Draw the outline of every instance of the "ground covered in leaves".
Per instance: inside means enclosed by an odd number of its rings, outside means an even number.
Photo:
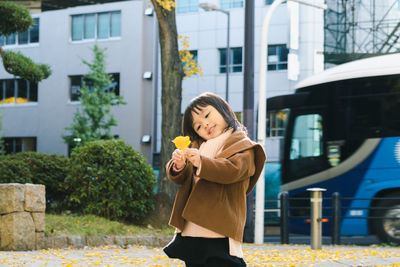
[[[249,266],[350,266],[362,267],[373,266],[385,266],[400,267],[400,248],[394,247],[385,247],[373,246],[367,247],[335,246],[324,246],[322,250],[311,250],[309,246],[303,245],[288,246],[284,245],[244,245],[244,258]],[[163,252],[161,248],[151,248],[140,246],[131,246],[125,249],[120,248],[116,246],[106,246],[98,248],[72,249],[53,249],[37,251],[23,252],[0,252],[0,266],[184,266],[182,261],[169,259]]]

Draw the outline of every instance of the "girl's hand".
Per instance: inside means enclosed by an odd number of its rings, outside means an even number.
[[[174,164],[177,169],[182,169],[185,165],[185,161],[183,157],[184,154],[183,153],[180,149],[175,149],[173,153],[172,154],[172,159]]]
[[[199,167],[200,165],[200,160],[201,162],[199,150],[194,148],[189,148],[184,150],[184,154],[188,161],[189,160],[195,167]]]

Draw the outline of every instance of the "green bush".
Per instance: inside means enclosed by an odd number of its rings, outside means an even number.
[[[29,164],[23,161],[19,160],[15,160],[8,156],[0,156],[0,183],[32,183],[32,173],[31,173]]]
[[[52,155],[36,152],[23,152],[12,155],[0,156],[0,183],[25,183],[42,184],[46,186],[46,191],[47,211],[53,212],[60,211],[63,205],[66,195],[64,183],[69,167],[69,160],[67,157],[59,155]]]
[[[120,140],[99,141],[89,142],[82,146],[74,149],[71,154],[71,171],[66,181],[70,193],[69,202],[72,210],[79,210],[84,213],[97,215],[112,219],[128,220],[136,222],[140,222],[153,208],[153,202],[152,198],[156,180],[155,175],[151,167],[147,165],[146,160],[143,155],[137,152],[129,145]]]
[[[58,211],[62,208],[66,195],[64,181],[67,176],[69,169],[69,160],[66,156],[52,154],[48,154],[36,152],[23,152],[13,155],[9,155],[10,160],[17,162],[25,162],[29,167],[32,183],[37,184],[42,184],[46,186],[46,191],[47,211],[52,212]]]

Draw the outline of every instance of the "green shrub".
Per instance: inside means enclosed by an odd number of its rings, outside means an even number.
[[[58,211],[62,208],[66,195],[64,181],[69,170],[69,160],[66,156],[52,154],[48,154],[36,152],[23,152],[13,155],[6,156],[15,161],[25,162],[29,167],[32,183],[37,184],[42,184],[46,186],[46,191],[47,211],[52,212]]]
[[[8,156],[0,156],[0,183],[32,183],[32,173],[31,173],[29,164],[21,160],[15,160]]]
[[[151,167],[147,165],[146,160],[143,155],[137,152],[129,145],[120,140],[99,141],[89,142],[82,146],[74,149],[71,154],[71,172],[67,179],[67,183],[68,189],[71,194],[69,198],[70,207],[74,210],[78,209],[84,213],[97,215],[112,219],[132,220],[139,223],[153,208],[153,203],[152,198],[155,185],[155,175]]]

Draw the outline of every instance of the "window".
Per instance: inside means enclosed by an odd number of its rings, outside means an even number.
[[[196,63],[198,62],[197,55],[198,54],[197,50],[190,50],[189,53],[194,57],[192,58]],[[187,63],[188,62],[186,62],[182,62],[183,66],[184,68]]]
[[[268,45],[268,69],[269,71],[280,70],[286,70],[288,67],[288,55],[289,51],[286,46],[286,44],[281,44],[279,45]]]
[[[243,7],[243,0],[221,0],[221,9],[223,9],[238,8]]]
[[[37,140],[36,142],[36,137],[25,137],[21,138],[9,137],[3,137],[5,153],[8,154],[14,154],[19,152],[32,151],[36,151],[36,146]]]
[[[177,1],[176,9],[177,13],[181,13],[196,12],[198,11],[199,1],[197,0],[177,0],[176,3]]]
[[[265,0],[265,4],[268,5],[272,5],[272,3],[276,0]],[[282,4],[285,3],[284,1]]]
[[[230,73],[231,72],[241,72],[242,70],[242,48],[240,47],[238,48],[230,48],[229,68]],[[220,55],[220,73],[225,73],[226,71],[226,50],[224,47],[223,49],[219,49]]]
[[[193,56],[193,60],[196,62],[198,62],[198,58],[197,57],[198,51],[196,50],[191,50],[189,51]]]
[[[0,81],[0,104],[21,104],[33,102],[38,102],[38,87],[37,83],[35,83],[20,79],[5,79]]]
[[[1,46],[12,45],[24,45],[36,43],[39,43],[39,18],[34,18],[34,24],[27,31],[20,33],[16,33],[6,36],[0,36],[0,44]]]
[[[285,125],[287,117],[287,110],[279,110],[281,111],[273,112],[268,112],[267,123],[267,131],[266,136],[269,137],[283,137],[284,133]]]
[[[317,114],[310,114],[306,115],[302,115],[297,117],[295,121],[292,142],[291,141],[290,160],[301,158],[312,157],[317,157],[323,155],[322,129],[322,119],[321,115]]]
[[[332,166],[327,159],[326,152],[324,151],[323,116],[322,114],[315,113],[303,114],[304,110],[296,114],[297,111],[292,109],[291,111],[294,115],[294,123],[291,140],[290,145],[290,151],[286,151],[285,153],[289,153],[289,159],[286,166],[283,170],[284,183],[290,182],[309,175],[331,168]],[[289,137],[291,134],[288,133]]]
[[[72,16],[71,31],[71,35],[72,41],[77,41],[91,39],[106,39],[121,36],[121,11],[115,11],[113,12],[93,13],[89,14],[75,15]]]
[[[91,86],[91,82],[90,80],[86,80],[84,79],[84,75],[72,75],[74,76],[69,76],[70,80],[70,101],[79,101],[80,94],[79,91],[83,84],[83,82],[90,87]],[[114,92],[118,97],[120,94],[120,85],[119,87],[120,81],[119,82],[120,77],[120,73],[112,73],[111,75],[110,73],[113,82],[111,85],[104,89],[108,91],[109,92]]]

